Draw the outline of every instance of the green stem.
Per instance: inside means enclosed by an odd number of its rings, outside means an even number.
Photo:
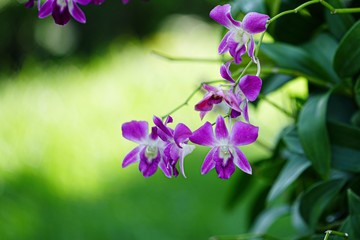
[[[222,62],[222,60],[220,59],[215,59],[197,58],[181,57],[177,57],[166,55],[168,54],[161,53],[157,51],[152,51],[152,54],[156,55],[171,61],[179,61],[196,62],[204,62],[215,63]]]
[[[265,95],[261,94],[258,95],[259,99],[263,100],[268,103],[272,106],[274,107],[286,115],[291,118],[294,118],[294,115],[283,108],[267,98]]]
[[[205,84],[212,84],[222,82],[226,82],[226,80],[215,80],[213,81],[202,82],[189,96],[188,96],[184,102],[175,108],[165,115],[161,117],[163,121],[167,116],[168,116],[172,114],[183,107],[187,105],[194,95],[199,91],[200,91],[204,83]]]
[[[343,240],[348,240],[348,234],[346,233],[336,231],[330,230],[328,230],[324,233],[326,234],[324,240],[328,240],[331,234],[337,236],[342,237],[345,239]]]

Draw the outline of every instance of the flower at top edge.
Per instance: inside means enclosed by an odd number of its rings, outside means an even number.
[[[224,5],[219,5],[212,9],[210,13],[211,18],[227,28],[229,31],[225,35],[219,45],[218,50],[218,54],[223,54],[228,51],[233,58],[235,63],[237,64],[241,63],[242,59],[242,55],[247,51],[249,56],[254,62],[254,51],[255,43],[253,37],[254,34],[260,33],[266,30],[266,24],[269,17],[268,15],[262,14],[255,12],[251,12],[246,14],[242,22],[234,20],[231,14],[231,7],[229,3]]]
[[[77,4],[83,5],[87,5],[92,1],[90,0],[46,0],[39,10],[39,18],[44,18],[50,15],[52,15],[56,24],[63,25],[67,24],[70,20],[72,16],[77,22],[84,23],[86,22],[86,17],[83,11],[79,8]]]

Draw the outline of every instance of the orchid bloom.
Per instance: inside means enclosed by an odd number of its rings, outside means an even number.
[[[153,127],[151,132],[148,136],[148,123],[145,121],[133,121],[122,124],[122,133],[123,137],[131,141],[138,143],[139,145],[128,153],[125,157],[122,164],[123,168],[131,164],[139,161],[139,169],[142,173],[144,177],[148,177],[152,175],[156,172],[158,167],[163,171],[166,176],[170,178],[172,176],[167,159],[163,153],[165,147],[165,143],[158,137],[157,131],[157,127]]]
[[[229,30],[223,38],[218,48],[218,53],[223,54],[228,51],[233,58],[236,64],[239,64],[242,60],[241,56],[247,51],[249,56],[255,63],[254,55],[254,51],[255,43],[253,37],[254,34],[260,33],[266,30],[266,24],[269,17],[267,15],[254,12],[247,13],[244,18],[242,22],[234,20],[231,14],[231,7],[229,4],[221,5],[223,6],[217,5],[210,13],[211,18],[227,28]]]
[[[86,18],[84,12],[79,8],[77,4],[86,5],[87,5],[92,1],[90,0],[46,0],[44,4],[41,7],[39,11],[39,18],[44,18],[52,14],[53,17],[56,24],[63,25],[67,24],[70,20],[71,16],[76,20],[81,23],[85,23],[86,22]]]
[[[215,168],[219,178],[228,179],[234,172],[236,166],[247,174],[252,174],[252,169],[246,157],[241,150],[238,149],[239,146],[250,144],[257,140],[258,134],[258,127],[239,121],[234,123],[232,129],[227,129],[223,116],[218,116],[216,121],[215,132],[215,136],[212,128],[212,124],[210,122],[206,122],[203,126],[196,130],[190,138],[190,141],[196,144],[212,147],[212,148],[206,156],[201,168],[201,173],[204,174]]]
[[[256,100],[260,92],[262,85],[262,80],[258,76],[252,75],[245,75],[239,80],[239,84],[235,86],[235,81],[232,76],[230,69],[230,62],[222,65],[220,69],[220,73],[223,78],[233,83],[234,83],[235,89],[231,88],[228,92],[228,104],[232,110],[230,115],[233,119],[242,114],[243,114],[245,120],[249,123],[248,108],[248,103]]]
[[[174,130],[166,126],[166,124],[170,123],[174,120],[169,115],[165,121],[165,125],[159,117],[154,116],[153,119],[154,123],[158,128],[158,135],[166,144],[164,151],[165,156],[168,158],[168,163],[171,167],[169,168],[172,169],[172,175],[177,176],[178,174],[176,167],[177,162],[179,161],[180,169],[181,173],[185,178],[184,165],[184,158],[194,150],[195,146],[187,144],[192,133],[190,129],[184,124],[180,123],[176,126]]]

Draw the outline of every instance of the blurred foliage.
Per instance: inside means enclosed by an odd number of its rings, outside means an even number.
[[[271,158],[265,158],[255,163],[254,172],[262,179],[257,179],[240,176],[229,199],[229,205],[234,206],[255,182],[262,181],[264,185],[253,199],[252,212],[256,213],[252,220],[252,227],[248,230],[253,234],[213,238],[218,239],[325,239],[324,230],[336,230],[349,233],[349,239],[353,240],[360,239],[359,207],[360,185],[360,127],[358,120],[360,105],[355,103],[359,100],[358,86],[360,73],[359,62],[360,14],[329,14],[329,10],[320,4],[315,4],[294,14],[285,15],[269,26],[269,33],[274,42],[263,44],[260,51],[260,59],[262,64],[264,84],[262,92],[266,97],[277,91],[281,91],[281,87],[300,76],[307,80],[309,96],[301,99],[293,98],[293,122],[280,133]],[[259,10],[273,16],[285,10],[293,9],[307,1],[263,1],[247,1],[247,7],[254,3],[253,8],[245,11]],[[360,1],[331,0],[330,3],[337,8],[352,7],[360,7]],[[233,1],[236,6],[241,5],[242,1]],[[343,239],[332,235],[329,239]],[[288,220],[283,222],[284,216]]]

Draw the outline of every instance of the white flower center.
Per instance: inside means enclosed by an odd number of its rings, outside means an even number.
[[[145,156],[150,160],[154,159],[158,154],[158,148],[155,146],[153,146],[149,145],[148,147],[147,145],[145,152]]]
[[[241,44],[245,44],[249,41],[250,37],[250,34],[242,29],[243,28],[236,28],[234,36],[234,40],[239,43]]]
[[[57,4],[61,9],[62,12],[63,10],[67,5],[67,2],[64,0],[58,0],[56,2]]]
[[[231,153],[229,147],[230,146],[221,146],[220,149],[219,153],[219,157],[223,159],[224,160],[224,164],[226,164],[227,160],[231,157]]]

